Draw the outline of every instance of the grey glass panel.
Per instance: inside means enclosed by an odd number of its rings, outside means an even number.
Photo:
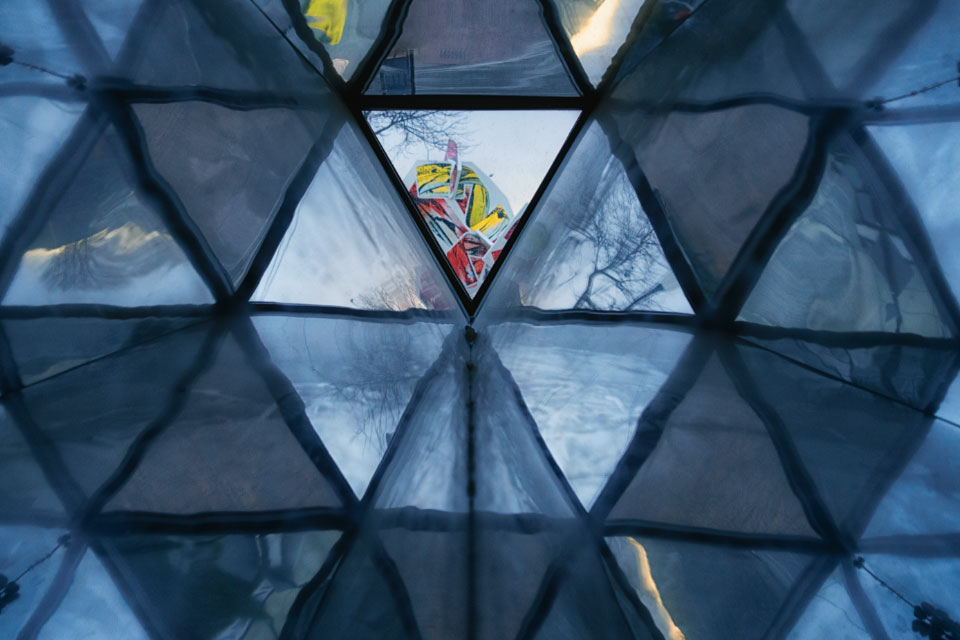
[[[71,587],[55,612],[42,628],[37,637],[41,640],[57,640],[68,637],[81,638],[128,638],[132,640],[146,640],[150,637],[137,620],[109,575],[95,554],[88,550],[76,569]]]
[[[303,586],[314,577],[341,533],[337,531],[307,531],[294,533],[276,533],[260,535],[122,536],[107,541],[110,557],[126,580],[141,596],[141,606],[148,621],[161,637],[180,638],[248,640],[274,639],[279,637],[290,609]]]
[[[915,205],[935,251],[935,255],[955,297],[960,295],[960,252],[956,251],[956,244],[960,237],[960,217],[956,213],[957,198],[960,194],[960,181],[956,169],[960,154],[955,143],[960,135],[960,123],[944,123],[907,126],[885,126],[867,127],[870,133],[886,155]]]
[[[35,425],[49,441],[63,462],[65,472],[72,476],[81,490],[89,496],[112,474],[123,458],[130,443],[164,411],[173,398],[173,391],[186,370],[194,363],[206,334],[207,326],[186,330],[92,363],[29,387],[21,393]]]
[[[949,333],[936,297],[925,277],[925,268],[900,225],[897,213],[882,186],[878,185],[857,150],[842,146],[830,155],[816,195],[779,244],[743,308],[739,319],[768,325],[838,331],[877,331],[910,333],[945,338]]]
[[[36,97],[21,96],[0,98],[0,137],[4,142],[0,147],[0,237],[4,236],[8,225],[13,221],[27,199],[39,176],[52,159],[70,130],[80,117],[84,104],[60,102]]]
[[[66,532],[62,530],[48,529],[33,527],[0,525],[0,572],[9,579],[14,578],[29,567],[29,565],[47,555],[57,544],[57,539]],[[52,582],[65,553],[61,548],[48,560],[39,565],[18,581],[20,588],[19,598],[6,605],[0,618],[0,635],[7,638],[15,638],[44,596]]]
[[[491,326],[492,343],[518,386],[542,437],[567,480],[584,506],[591,506],[624,452],[637,427],[638,418],[664,382],[691,338],[688,334],[637,327],[568,325],[532,326],[518,323]]]
[[[156,209],[156,201],[145,195],[137,187],[137,180],[119,141],[112,129],[108,129],[91,151],[62,197],[54,207],[42,230],[30,242],[3,302],[9,305],[38,305],[62,303],[101,303],[125,306],[210,302],[213,298]]]
[[[313,507],[337,507],[342,502],[331,478],[323,475],[283,418],[278,400],[270,394],[264,381],[253,368],[253,364],[234,340],[228,336],[220,348],[210,369],[190,384],[182,407],[160,434],[151,439],[149,446],[133,473],[105,506],[105,510],[155,511],[170,513],[193,513],[213,511],[264,511]]]
[[[569,78],[542,19],[539,4],[534,0],[490,0],[480,3],[453,3],[440,0],[413,0],[408,10],[401,34],[366,90],[371,94],[508,94],[531,95],[576,95],[576,90]]]
[[[337,136],[335,144],[311,183],[279,248],[253,297],[264,301],[320,304],[358,308],[403,310],[413,308],[455,309],[458,303],[443,274],[392,186],[353,126],[346,124]]]
[[[782,467],[781,453],[773,442],[765,424],[740,393],[715,355],[708,363],[696,383],[666,420],[656,444],[610,513],[610,520],[636,520],[726,531],[815,537],[792,483]]]
[[[533,218],[527,224],[489,294],[488,307],[532,306],[547,309],[640,310],[690,312],[690,307],[665,258],[658,238],[644,211],[619,159],[612,155],[610,145],[599,124],[594,121],[588,127],[553,181]]]
[[[623,570],[665,637],[673,639],[682,637],[708,640],[714,638],[760,638],[775,623],[781,608],[788,603],[794,588],[812,559],[802,554],[693,544],[669,540],[636,537],[606,539]]]
[[[123,349],[143,343],[198,321],[194,319],[172,318],[148,318],[131,320],[94,318],[60,318],[53,317],[24,320],[6,320],[1,323],[9,341],[21,381],[27,386]]]
[[[362,496],[390,441],[420,379],[437,357],[444,337],[451,330],[449,325],[355,320],[338,318],[258,316],[254,322],[275,364],[290,381],[304,402],[306,413],[314,428],[357,496]]]
[[[170,185],[236,285],[242,279],[284,197],[285,192],[313,143],[320,138],[328,114],[322,109],[297,111],[280,109],[234,110],[202,102],[180,102],[160,105],[144,104],[133,106],[143,128],[151,158],[158,172]]]

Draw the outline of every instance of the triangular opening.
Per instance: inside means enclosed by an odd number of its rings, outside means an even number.
[[[528,206],[578,117],[577,111],[398,111],[367,111],[366,118],[388,155],[430,233],[430,238],[446,257],[461,284],[472,298],[499,258],[519,219],[525,215]]]
[[[594,121],[588,126],[538,206],[492,291],[487,306],[497,307],[528,306],[546,309],[582,309],[608,311],[661,311],[692,313],[691,308],[665,256],[658,237],[659,230],[652,225],[620,160],[612,154],[609,142],[600,125]]]
[[[438,94],[549,95],[557,96],[578,95],[544,22],[540,3],[535,0],[489,0],[484,2],[454,3],[443,0],[414,0],[410,4],[401,34],[366,89],[367,94]]]
[[[141,192],[129,168],[130,162],[112,127],[95,145],[71,184],[54,207],[39,234],[31,239],[3,301],[4,305],[43,305],[69,303],[91,303],[133,306],[212,302],[213,298],[157,210],[155,202]]]
[[[409,215],[372,152],[352,125],[346,124],[338,133],[329,154],[321,165],[300,203],[282,241],[252,298],[256,301],[309,304],[374,309],[404,310],[414,308],[453,309],[458,307],[457,298],[427,247],[423,245]]]
[[[396,323],[336,318],[275,316],[256,316],[254,323],[274,363],[288,379],[304,403],[306,414],[324,445],[357,496],[363,496],[374,473],[420,380],[437,357],[449,326],[433,323]]]

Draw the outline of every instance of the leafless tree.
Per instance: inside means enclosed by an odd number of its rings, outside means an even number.
[[[371,128],[378,137],[389,131],[394,131],[403,136],[395,145],[395,149],[404,148],[419,142],[431,147],[442,149],[446,147],[448,141],[451,137],[461,143],[466,130],[466,114],[449,111],[408,110],[386,110],[382,111],[368,111],[364,113]],[[467,145],[461,144],[461,150],[465,149]]]
[[[601,310],[632,310],[645,302],[650,303],[652,297],[663,290],[662,278],[666,269],[662,252],[653,228],[643,211],[631,187],[624,177],[613,183],[605,193],[601,191],[599,207],[578,219],[573,229],[592,248],[592,269],[587,278],[585,286],[574,304],[574,308]]]

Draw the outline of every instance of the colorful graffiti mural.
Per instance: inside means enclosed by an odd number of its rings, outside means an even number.
[[[469,294],[473,295],[496,261],[510,235],[515,218],[506,198],[489,177],[473,164],[461,161],[457,142],[449,140],[443,161],[424,161],[416,163],[406,180],[410,194],[431,233]]]

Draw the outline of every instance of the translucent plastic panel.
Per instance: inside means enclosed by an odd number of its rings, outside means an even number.
[[[960,151],[955,143],[960,135],[960,122],[905,126],[885,126],[867,127],[870,133],[879,145],[897,173],[919,213],[934,249],[936,258],[952,290],[954,297],[960,296],[960,252],[956,252],[956,244],[960,237],[960,218],[957,214],[957,200],[960,195],[960,178],[955,169],[960,159]],[[954,88],[960,94],[960,89]]]
[[[30,67],[41,67],[66,75],[86,72],[82,60],[68,42],[66,36],[70,28],[78,28],[73,21],[63,22],[69,12],[58,11],[55,3],[26,0],[6,0],[0,7],[0,42],[13,50],[14,63],[2,67],[0,74],[0,87],[8,83],[21,82],[63,84],[63,79]]]
[[[315,140],[319,139],[328,114],[322,110],[294,110],[272,109],[234,110],[202,102],[179,102],[171,104],[142,104],[133,106],[143,128],[151,159],[157,170],[173,189],[235,284],[242,279],[284,197],[286,190]]]
[[[267,92],[309,92],[327,87],[322,77],[306,63],[252,2],[230,5],[199,3],[192,0],[174,0],[156,6],[150,5],[148,10],[152,11],[142,32],[137,32],[137,55],[121,62],[122,73],[138,83],[169,86],[188,85]]]
[[[960,589],[960,559],[953,557],[901,557],[893,555],[864,554],[865,565],[909,601],[916,604],[927,603],[940,610],[956,623],[960,616],[960,612],[955,595]],[[914,612],[912,607],[899,598],[886,587],[861,571],[859,575],[864,590],[874,607],[885,630],[891,638],[905,638],[916,634],[913,629]]]
[[[123,349],[146,342],[197,321],[196,319],[171,318],[150,318],[129,320],[96,318],[58,318],[53,317],[22,320],[6,320],[1,323],[9,341],[21,380],[27,386]]]
[[[0,468],[4,469],[8,479],[0,487],[0,513],[5,522],[56,522],[65,517],[62,503],[46,479],[42,468],[36,459],[33,451],[13,418],[4,407],[0,406]]]
[[[146,640],[150,637],[140,624],[109,575],[95,554],[88,550],[76,569],[70,589],[54,614],[46,623],[37,637],[41,640],[56,640],[67,637],[86,638],[120,637],[135,640]]]
[[[280,406],[239,345],[230,337],[226,337],[209,369],[188,386],[182,406],[152,439],[129,478],[104,507],[105,511],[150,511],[168,513],[195,513],[215,511],[267,511],[340,506],[348,489],[338,486],[339,479],[332,469],[319,470],[321,462],[308,454],[316,451],[312,433],[299,435],[285,420]]]
[[[640,9],[637,21],[638,33],[626,51],[618,73],[614,99],[635,102],[637,107],[669,106],[672,101],[711,101],[757,93],[776,94],[797,98],[808,96],[813,89],[804,82],[809,71],[803,67],[799,44],[783,28],[783,3],[772,3],[765,0],[678,0],[648,0]],[[611,1],[606,0],[600,9]]]
[[[575,513],[570,496],[550,463],[537,431],[508,371],[503,367],[487,335],[482,335],[472,347],[471,353],[474,364],[474,373],[469,379],[474,409],[471,422],[476,471],[475,476],[476,495],[473,504],[477,510],[501,513],[535,513],[557,518],[572,517]]]
[[[66,532],[62,530],[3,525],[0,529],[0,572],[9,579],[14,578],[36,561],[41,559],[57,546],[57,539]],[[7,638],[15,638],[44,596],[52,583],[64,555],[64,550],[60,549],[49,559],[39,565],[18,581],[20,588],[19,598],[4,606],[3,612],[0,616],[0,636]]]
[[[644,4],[644,0],[556,0],[554,3],[557,9],[563,26],[570,40],[571,44],[591,82],[595,85],[599,82],[614,55],[627,37],[638,12]],[[668,18],[676,15],[668,11],[664,11]],[[686,4],[677,1],[677,5]]]
[[[99,303],[126,306],[210,302],[212,297],[165,223],[155,200],[141,192],[127,155],[110,128],[90,151],[70,185],[54,207],[40,232],[31,239],[3,303],[10,305],[39,305],[63,303]]]
[[[853,97],[884,100],[902,98],[888,104],[892,108],[911,107],[960,102],[956,79],[960,49],[954,36],[956,26],[960,23],[960,8],[955,2],[894,0],[865,13],[854,0],[843,2],[792,0],[786,4],[807,41],[816,60],[827,73],[830,80],[839,90]],[[931,91],[908,95],[915,91],[943,83]]]
[[[391,4],[389,0],[375,0],[368,2],[358,2],[354,0],[297,0],[303,15],[314,39],[319,42],[330,56],[334,68],[345,80],[349,80],[366,58],[380,34],[386,13]]]
[[[430,240],[438,245],[466,290],[473,296],[500,256],[517,223],[554,160],[578,115],[576,111],[371,111],[364,115],[384,147],[430,232]]]
[[[438,355],[443,339],[450,331],[450,326],[431,323],[381,322],[337,318],[257,316],[254,322],[274,363],[290,381],[303,401],[306,413],[318,435],[357,496],[362,496],[390,441],[419,381]]]
[[[56,153],[81,114],[84,104],[53,101],[48,99],[24,96],[0,98],[0,137],[4,142],[0,147],[0,237],[4,236],[9,225],[20,211],[43,171]]]
[[[960,430],[954,425],[937,421],[931,426],[925,437],[881,500],[865,533],[864,538],[903,534],[922,535],[944,533],[954,533],[960,531],[960,513],[953,507],[960,498],[960,471],[955,463],[960,451]],[[942,546],[945,552],[951,545],[945,540]]]
[[[154,637],[177,638],[254,640],[279,638],[290,610],[301,590],[317,573],[340,534],[336,531],[306,531],[295,533],[279,533],[256,535],[212,535],[200,536],[127,535],[109,539],[107,543],[112,560],[136,593],[141,594],[141,607],[150,626],[157,630]]]
[[[138,38],[128,38],[130,29],[136,15],[141,11],[145,0],[81,0],[82,7],[108,54],[113,60],[117,58],[124,45],[134,49]]]
[[[882,187],[870,173],[865,158],[854,149],[843,147],[830,155],[817,192],[807,209],[794,223],[777,247],[740,314],[742,320],[777,326],[839,331],[877,331],[910,333],[945,338],[949,333],[925,273],[924,263],[918,260],[909,239],[900,226],[898,216]]]
[[[874,346],[846,347],[834,344],[826,345],[790,337],[765,339],[750,337],[749,341],[781,354],[792,360],[906,404],[918,410],[928,411],[938,402],[956,366],[957,354],[951,346],[929,347],[878,344]]]
[[[543,21],[539,4],[536,0],[490,0],[480,3],[455,3],[442,0],[412,0],[400,36],[367,88],[369,94],[459,94],[573,95],[577,93]]]
[[[452,334],[447,340],[438,362],[428,373],[422,390],[408,408],[396,432],[396,451],[385,470],[372,500],[377,509],[392,509],[411,506],[422,510],[430,509],[448,512],[466,513],[469,509],[467,490],[467,420],[468,382],[466,374],[465,345],[462,335]]]
[[[166,410],[175,397],[174,391],[187,370],[199,356],[207,330],[206,326],[175,333],[153,343],[133,348],[28,387],[21,393],[27,408],[37,427],[50,444],[52,451],[41,449],[43,456],[58,455],[68,475],[72,476],[81,491],[89,497],[113,473],[123,459],[131,442]]]
[[[454,294],[383,171],[353,127],[345,125],[302,200],[279,248],[252,299],[264,301],[319,304],[357,308],[402,310],[412,308],[453,309],[459,307]]]
[[[760,410],[780,438],[788,438],[809,481],[798,485],[798,491],[808,499],[821,503],[839,530],[846,536],[858,539],[877,509],[877,505],[909,460],[912,452],[925,437],[933,418],[898,403],[784,361],[776,356],[751,347],[739,347],[738,353],[742,360],[731,372],[754,406]],[[880,518],[898,518],[894,512]]]
[[[791,481],[782,467],[781,454],[760,418],[743,398],[718,358],[714,356],[708,363],[698,380],[664,421],[656,444],[610,513],[609,520],[651,522],[724,531],[815,537]]]
[[[948,387],[940,404],[936,411],[937,416],[960,426],[960,375],[956,375]]]
[[[798,161],[807,143],[808,119],[794,112],[769,106],[747,106],[703,113],[675,113],[643,116],[630,109],[617,110],[613,115],[617,123],[619,136],[633,148],[640,168],[645,174],[687,258],[706,292],[713,294],[757,222],[794,175]]]
[[[636,429],[638,418],[674,368],[690,338],[688,334],[640,327],[569,325],[534,326],[519,324],[495,325],[489,329],[493,345],[515,381],[545,443],[582,504],[590,508],[624,452]]]
[[[649,609],[661,632],[671,640],[686,638],[702,640],[734,638],[760,638],[777,623],[781,608],[788,606],[811,557],[801,554],[698,544],[668,540],[635,537],[631,538],[607,538],[608,543],[623,571]],[[774,628],[771,637],[780,637]]]
[[[850,597],[842,569],[838,568],[825,580],[800,616],[792,630],[786,637],[790,640],[819,640],[827,637],[848,640],[869,640],[874,637],[867,629]]]
[[[644,211],[619,159],[612,154],[609,143],[600,125],[594,121],[588,127],[550,186],[535,215],[529,222],[485,303],[489,307],[533,306],[545,309],[644,310],[692,312],[662,251],[658,237]]]

